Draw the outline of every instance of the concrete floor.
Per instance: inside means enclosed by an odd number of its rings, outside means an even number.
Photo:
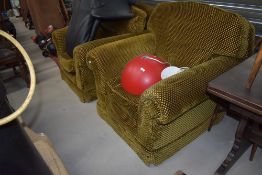
[[[28,52],[35,66],[37,78],[37,85],[35,94],[33,100],[28,108],[23,115],[24,120],[37,132],[43,132],[50,137],[53,142],[55,148],[62,159],[71,175],[169,175],[173,175],[177,170],[181,170],[190,175],[212,175],[216,169],[224,159],[231,148],[234,140],[234,134],[237,126],[237,122],[229,117],[225,117],[223,121],[218,125],[214,126],[211,132],[206,132],[197,139],[170,158],[158,166],[146,166],[138,157],[135,153],[98,115],[96,111],[96,102],[82,104],[76,96],[69,88],[66,83],[61,80],[59,70],[54,62],[51,59],[42,57],[40,50],[29,38],[35,33],[26,29],[20,19],[14,19],[18,34],[18,39]],[[248,161],[250,152],[250,148],[228,172],[228,175],[248,175],[246,174],[258,175],[262,175],[262,150],[258,149],[253,162]],[[25,97],[28,90],[21,79],[17,79],[6,84],[9,94],[8,96],[11,103],[14,107],[18,107]]]

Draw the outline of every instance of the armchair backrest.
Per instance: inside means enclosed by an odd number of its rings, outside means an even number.
[[[148,25],[149,30],[154,33],[156,41],[156,55],[164,58],[172,64],[179,66],[194,66],[210,59],[212,55],[221,55],[233,57],[242,58],[248,55],[252,52],[252,47],[250,47],[251,40],[250,38],[254,37],[254,29],[249,22],[239,15],[205,4],[190,2],[176,2],[172,3],[161,3],[156,7],[149,20]]]
[[[117,20],[105,22],[102,22],[96,34],[96,39],[103,38],[111,36],[129,33],[140,33],[145,30],[147,15],[147,13],[143,10],[133,5],[132,7],[132,11],[134,15],[134,17],[128,20]]]

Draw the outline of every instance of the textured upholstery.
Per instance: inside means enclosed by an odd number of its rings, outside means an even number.
[[[215,105],[205,94],[206,88],[209,81],[236,65],[252,53],[254,45],[254,27],[246,20],[238,15],[218,8],[203,4],[191,2],[176,2],[174,3],[162,3],[158,5],[152,13],[148,23],[149,32],[144,34],[113,42],[97,47],[89,52],[88,58],[92,60],[87,63],[95,75],[98,100],[97,107],[100,116],[111,125],[114,130],[125,140],[146,164],[158,164],[172,155],[207,130],[211,115],[214,109]],[[120,79],[121,71],[128,61],[134,57],[143,53],[148,53],[153,54],[178,67],[186,66],[191,68],[181,73],[177,74],[159,82],[150,87],[141,96],[136,96],[129,94],[123,90],[120,84]],[[220,114],[218,121],[222,118],[223,114]]]
[[[59,29],[52,33],[52,38],[55,44],[60,62],[61,77],[79,97],[82,102],[90,101],[96,99],[96,95],[95,82],[93,74],[91,70],[87,66],[86,62],[88,62],[87,53],[92,49],[103,44],[126,38],[141,33],[145,30],[147,14],[142,10],[134,6],[132,8],[134,15],[133,19],[126,20],[107,22],[103,22],[98,30],[96,34],[96,40],[91,41],[80,45],[76,47],[73,52],[73,59],[66,53],[66,42],[65,36],[68,28]]]

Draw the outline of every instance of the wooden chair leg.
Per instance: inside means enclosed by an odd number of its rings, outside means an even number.
[[[17,71],[15,66],[14,65],[13,70],[15,75],[18,75],[19,74],[18,71]]]
[[[257,148],[257,144],[253,144],[250,156],[249,160],[252,161],[253,161],[255,153],[256,153]]]
[[[28,74],[29,76],[28,72],[29,74],[26,64],[23,62],[22,61],[19,65],[20,72],[21,76],[25,81],[27,85],[28,89],[30,86],[30,80]]]
[[[258,146],[256,143],[253,143],[250,156],[249,160],[252,161],[253,161],[254,157],[255,154]],[[254,130],[254,132],[258,132],[259,128],[260,128],[260,124],[259,124],[255,122],[253,122],[252,126],[252,130]]]
[[[187,175],[185,173],[179,170],[179,171],[176,172],[175,175]]]

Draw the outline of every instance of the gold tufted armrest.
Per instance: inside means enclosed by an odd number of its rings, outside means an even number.
[[[66,52],[66,35],[68,28],[69,27],[65,27],[65,28],[58,29],[53,32],[52,35],[52,39],[56,47],[56,48],[58,55],[60,55],[65,52]]]
[[[74,48],[73,55],[74,63],[74,67],[76,75],[76,79],[77,87],[81,89],[84,89],[85,84],[88,78],[92,76],[92,72],[91,71],[88,67],[87,65],[89,62],[90,61],[88,55],[89,51],[90,51],[95,48],[105,44],[113,42],[130,37],[137,35],[138,34],[130,33],[129,34],[125,34],[113,36],[111,37],[103,38],[95,40],[79,45],[78,46]],[[86,74],[87,72],[89,77],[86,77]]]
[[[239,63],[239,60],[231,57],[219,56],[220,57],[215,57],[210,60],[196,66],[176,75],[170,77],[166,79],[159,82],[152,86],[143,93],[140,99],[140,103],[139,107],[141,110],[141,112],[150,110],[151,107],[156,109],[158,114],[157,123],[162,124],[167,124],[171,122],[191,109],[207,99],[206,93],[205,95],[208,82],[212,80],[224,72],[228,70],[238,63]],[[139,120],[143,122],[143,119]],[[147,104],[154,104],[150,105]]]
[[[146,33],[139,35],[125,39],[103,45],[92,50],[88,55],[89,60],[87,63],[89,67],[94,73],[95,78],[97,83],[97,88],[104,86],[107,81],[115,77],[120,75],[123,68],[127,63],[130,60],[134,57],[143,53],[149,53],[154,54],[155,50],[155,42],[153,34],[149,33]]]

